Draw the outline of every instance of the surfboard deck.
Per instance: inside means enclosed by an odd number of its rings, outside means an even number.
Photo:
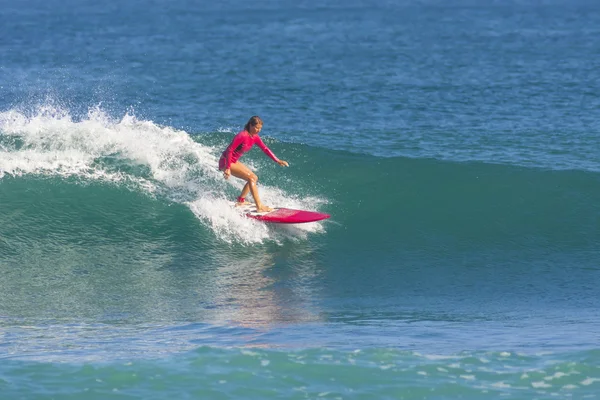
[[[294,224],[314,222],[326,219],[331,216],[328,214],[312,211],[283,208],[274,208],[272,212],[260,213],[256,212],[256,208],[254,204],[250,203],[238,206],[232,203],[233,206],[247,217],[269,223]]]

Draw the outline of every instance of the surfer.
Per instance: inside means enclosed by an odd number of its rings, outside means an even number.
[[[273,211],[270,207],[263,205],[259,197],[257,186],[258,177],[244,164],[239,161],[240,157],[251,148],[255,144],[262,149],[264,153],[281,166],[290,166],[286,161],[279,160],[267,146],[262,141],[258,134],[262,130],[263,122],[259,116],[252,116],[246,124],[243,130],[236,135],[230,144],[222,154],[219,161],[219,170],[223,171],[225,180],[231,175],[246,181],[241,193],[237,200],[236,205],[240,205],[245,203],[245,198],[250,191],[254,199],[257,212],[264,212]]]

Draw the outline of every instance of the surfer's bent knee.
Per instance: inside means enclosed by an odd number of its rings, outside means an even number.
[[[248,182],[252,184],[257,184],[258,178],[258,176],[253,173],[252,173],[249,175]]]

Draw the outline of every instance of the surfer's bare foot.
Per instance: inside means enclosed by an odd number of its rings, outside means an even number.
[[[273,211],[273,208],[266,206],[257,207],[259,206],[256,207],[258,213],[267,212]]]

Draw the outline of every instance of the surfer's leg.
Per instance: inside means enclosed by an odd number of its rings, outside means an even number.
[[[263,205],[261,201],[258,193],[257,184],[258,178],[247,166],[242,163],[238,161],[238,162],[231,164],[230,169],[232,175],[238,178],[245,180],[247,182],[242,191],[240,197],[244,197],[248,194],[248,190],[251,193],[255,201],[257,211],[260,212],[272,211],[272,208]]]
[[[244,186],[242,191],[239,197],[238,198],[238,203],[242,204],[243,202],[244,204],[245,200],[242,201],[241,199],[245,199],[249,193],[250,189],[250,184],[248,183],[247,182]]]

